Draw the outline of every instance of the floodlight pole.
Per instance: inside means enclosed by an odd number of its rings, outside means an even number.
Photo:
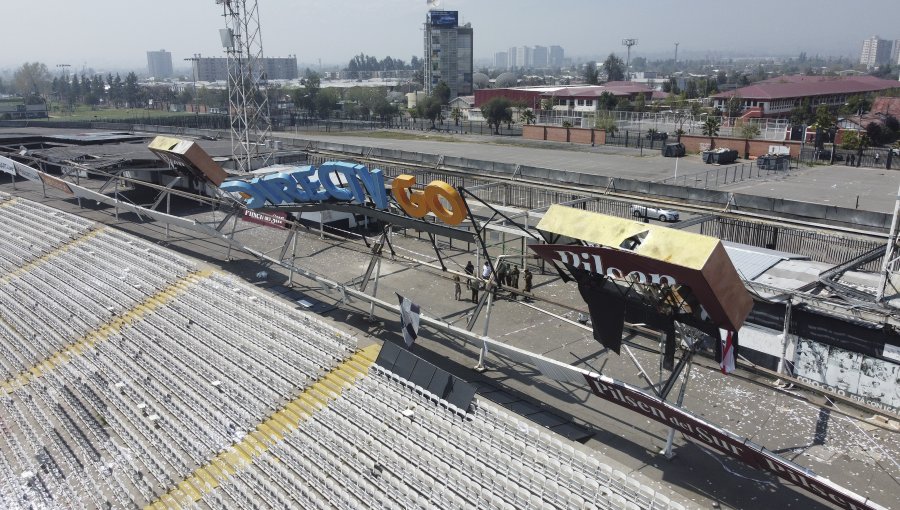
[[[622,40],[622,45],[626,46],[627,50],[626,64],[625,75],[626,81],[630,81],[630,69],[629,71],[630,63],[630,53],[632,47],[638,44],[638,39],[634,38],[627,38]]]

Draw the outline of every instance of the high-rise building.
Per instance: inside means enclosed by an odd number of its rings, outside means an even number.
[[[564,58],[564,50],[561,46],[555,45],[551,45],[549,52],[549,66],[555,68],[563,66]]]
[[[426,17],[424,36],[424,69],[425,92],[430,94],[441,81],[445,82],[451,90],[451,98],[473,94],[473,30],[470,24],[458,26],[458,11],[446,11],[430,10]]]
[[[518,49],[517,47],[510,47],[507,52],[507,69],[513,69],[517,67]]]
[[[881,39],[876,35],[864,41],[860,59],[860,64],[865,65],[868,67],[873,67],[885,64],[891,61],[892,47],[893,42]]]
[[[536,69],[545,69],[549,67],[549,52],[547,47],[541,46],[534,46],[532,53],[532,67]]]
[[[504,70],[509,68],[508,53],[506,52],[496,52],[494,55],[494,68],[497,69]]]
[[[265,73],[265,77],[270,80],[290,80],[297,79],[299,75],[296,56],[290,56],[285,58],[263,58],[261,61],[261,70]],[[196,67],[196,79],[199,81],[224,81],[228,79],[228,67],[227,58],[223,57],[200,57],[193,62]]]
[[[519,69],[527,69],[533,67],[533,49],[528,46],[520,46],[516,48],[515,67]]]
[[[173,76],[173,69],[171,53],[165,50],[161,50],[157,51],[147,51],[147,58],[149,76],[156,78],[168,78]]]
[[[900,65],[900,39],[893,41],[891,55],[890,60],[890,64],[894,66]]]

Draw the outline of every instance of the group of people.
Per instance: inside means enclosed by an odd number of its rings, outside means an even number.
[[[468,279],[466,284],[471,292],[471,301],[477,304],[479,292],[491,279],[492,273],[492,266],[486,261],[482,267],[481,274],[476,277],[475,268],[470,260],[464,268],[466,274],[472,277]],[[493,289],[495,297],[497,289],[501,285],[518,290],[520,272],[518,266],[514,264],[510,265],[502,261],[497,269],[497,284]],[[533,274],[526,266],[521,274],[524,281],[523,293],[531,294]],[[459,275],[454,275],[455,299],[461,301],[462,283]],[[516,294],[512,293],[511,297],[515,300]]]

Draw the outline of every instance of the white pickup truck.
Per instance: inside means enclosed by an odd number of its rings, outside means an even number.
[[[662,222],[674,222],[679,221],[679,214],[677,211],[649,206],[643,205],[637,205],[635,204],[631,206],[632,216],[638,218],[655,218]]]

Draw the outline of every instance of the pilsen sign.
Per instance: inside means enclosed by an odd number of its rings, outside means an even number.
[[[558,205],[553,205],[537,226],[538,230],[561,242],[578,240],[583,244],[564,244],[530,245],[529,248],[545,259],[601,276],[651,285],[688,286],[713,322],[722,329],[738,331],[752,308],[753,302],[721,242],[716,238],[638,222]],[[594,246],[583,246],[585,242]]]
[[[288,172],[279,172],[255,178],[249,181],[231,180],[223,182],[219,187],[224,191],[238,193],[249,210],[270,206],[290,205],[296,203],[334,201],[363,204],[370,203],[377,209],[385,210],[389,207],[383,172],[379,169],[370,170],[364,165],[345,162],[328,162],[317,167],[309,166],[299,167]],[[392,183],[392,193],[400,207],[412,218],[422,218],[431,212],[447,225],[458,225],[465,219],[466,209],[462,196],[450,185],[442,181],[431,181],[422,192],[411,188],[417,183],[413,175],[399,175]]]
[[[848,510],[886,510],[881,506],[860,495],[854,493],[816,474],[810,470],[784,459],[747,439],[735,435],[655,397],[626,384],[607,377],[583,374],[594,395],[603,399],[636,412],[648,418],[674,428],[712,448],[757,469],[767,471],[831,503]]]

